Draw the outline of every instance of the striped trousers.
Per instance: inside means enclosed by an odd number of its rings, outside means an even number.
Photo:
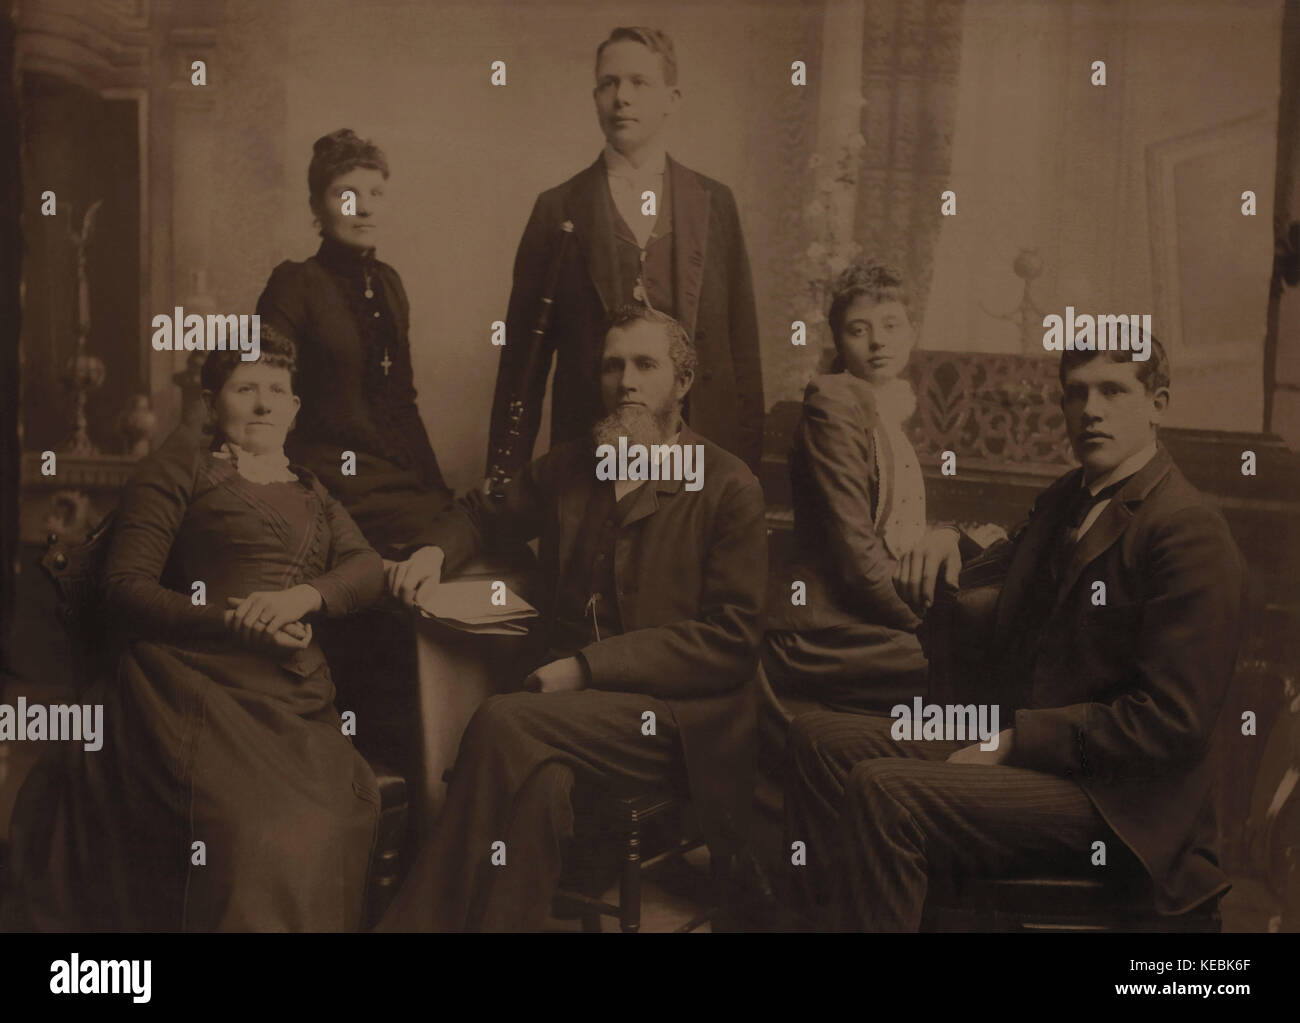
[[[800,716],[792,723],[787,746],[786,846],[802,841],[806,863],[797,866],[797,852],[790,855],[790,890],[805,915],[831,930],[918,931],[932,880],[1054,871],[1088,874],[1091,868],[1092,843],[1101,840],[1111,859],[1128,853],[1079,786],[1070,780],[1021,767],[947,763],[947,755],[970,743],[959,741],[896,741],[890,735],[893,719],[880,716],[818,711]]]

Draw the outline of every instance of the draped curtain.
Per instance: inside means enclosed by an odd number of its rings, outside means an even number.
[[[806,188],[796,220],[801,247],[793,264],[792,319],[807,324],[807,344],[786,345],[774,363],[773,388],[776,398],[799,401],[808,378],[829,368],[832,352],[826,316],[830,284],[852,260],[869,255],[886,259],[904,271],[913,291],[918,322],[926,306],[940,224],[940,195],[949,185],[961,45],[963,0],[826,0],[821,19],[821,54],[809,83],[816,83],[816,149],[806,156]]]
[[[913,290],[917,316],[925,309],[941,222],[940,195],[948,186],[956,112],[963,0],[872,0],[864,4],[861,75],[862,89],[861,132],[864,139],[855,213],[856,236],[864,252],[888,258],[902,269]]]

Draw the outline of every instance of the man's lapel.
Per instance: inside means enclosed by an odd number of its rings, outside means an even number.
[[[595,471],[597,461],[593,449],[588,448],[570,464],[558,502],[558,565],[561,573],[565,570],[577,541],[596,482]],[[684,489],[684,480],[648,480],[633,493],[632,505],[620,523],[620,529],[629,526],[654,514],[659,508],[662,499]],[[684,447],[701,443],[701,437],[683,425],[677,442]]]
[[[1041,495],[1036,508],[1017,546],[997,603],[995,633],[999,637],[1008,637],[1010,628],[1038,572],[1046,571],[1051,554],[1051,542],[1056,535],[1064,509],[1080,485],[1081,470],[1076,470],[1059,481]]]
[[[661,479],[646,481],[634,494],[632,506],[622,520],[621,527],[626,527],[655,513],[659,508],[662,499],[684,489],[684,479]],[[683,449],[683,456],[688,445],[692,447],[701,442],[701,437],[683,424],[678,436],[677,442]]]
[[[668,157],[665,165],[672,197],[672,221],[674,256],[674,286],[677,317],[694,339],[708,239],[709,211],[710,196],[695,174]]]
[[[560,489],[557,512],[558,550],[557,575],[557,587],[569,564],[595,483],[595,452],[588,446],[582,446],[566,471],[564,484]]]
[[[633,503],[621,523],[621,527],[626,527],[655,513],[659,509],[660,496],[675,493],[683,488],[683,480],[652,480],[646,482],[634,492]]]
[[[574,234],[591,280],[597,291],[607,314],[618,304],[620,291],[617,273],[617,259],[612,216],[612,200],[609,195],[603,158],[599,157],[583,174],[568,195],[565,214],[574,224]]]
[[[1058,605],[1071,590],[1085,568],[1118,540],[1131,520],[1135,511],[1153,487],[1170,472],[1173,462],[1163,446],[1158,446],[1155,456],[1121,487],[1092,526],[1076,545],[1066,568],[1057,597]]]

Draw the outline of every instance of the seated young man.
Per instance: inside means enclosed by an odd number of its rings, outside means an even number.
[[[985,673],[968,681],[975,701],[998,706],[1004,727],[993,750],[959,741],[894,740],[895,719],[814,713],[794,721],[788,752],[791,793],[787,803],[788,839],[806,843],[807,867],[794,867],[796,889],[820,905],[821,922],[840,929],[916,930],[932,877],[999,875],[1072,866],[1100,877],[1133,857],[1152,879],[1158,911],[1177,915],[1226,890],[1229,882],[1217,865],[1207,749],[1233,670],[1242,622],[1244,564],[1221,515],[1189,484],[1155,436],[1170,397],[1168,360],[1158,342],[1150,337],[1149,360],[1133,361],[1130,351],[1064,352],[1059,368],[1068,436],[1082,467],[1061,477],[1038,498],[1026,524],[984,556],[1005,565]],[[898,586],[918,611],[929,607],[938,576],[955,583],[964,545],[955,530],[939,530],[900,564]],[[1096,865],[1095,842],[1105,843],[1107,866]]]
[[[443,569],[453,573],[482,547],[540,537],[540,562],[553,603],[545,615],[549,654],[519,692],[491,697],[480,707],[464,734],[437,832],[380,926],[381,930],[538,930],[545,923],[560,871],[563,842],[572,835],[574,782],[614,793],[674,786],[692,799],[714,856],[734,852],[753,785],[756,730],[752,686],[767,565],[764,501],[759,484],[743,462],[684,426],[679,410],[694,377],[695,353],[687,332],[673,318],[643,307],[624,307],[613,314],[598,369],[605,412],[589,438],[566,442],[525,468],[498,500],[473,491],[436,523],[441,542],[391,570],[390,587],[409,604],[423,585],[436,585]],[[602,445],[622,446],[675,444],[697,456],[688,479],[611,479],[599,466]]]

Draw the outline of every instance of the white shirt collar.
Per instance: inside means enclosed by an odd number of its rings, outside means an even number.
[[[1108,486],[1117,481],[1133,475],[1142,469],[1157,454],[1157,445],[1154,440],[1130,456],[1109,472],[1086,486],[1094,497]]]
[[[635,166],[628,158],[617,151],[611,144],[606,142],[603,155],[607,174],[617,177],[627,178],[639,181],[652,176],[662,176],[666,168],[666,149],[661,145],[653,146],[647,153],[640,166]]]

